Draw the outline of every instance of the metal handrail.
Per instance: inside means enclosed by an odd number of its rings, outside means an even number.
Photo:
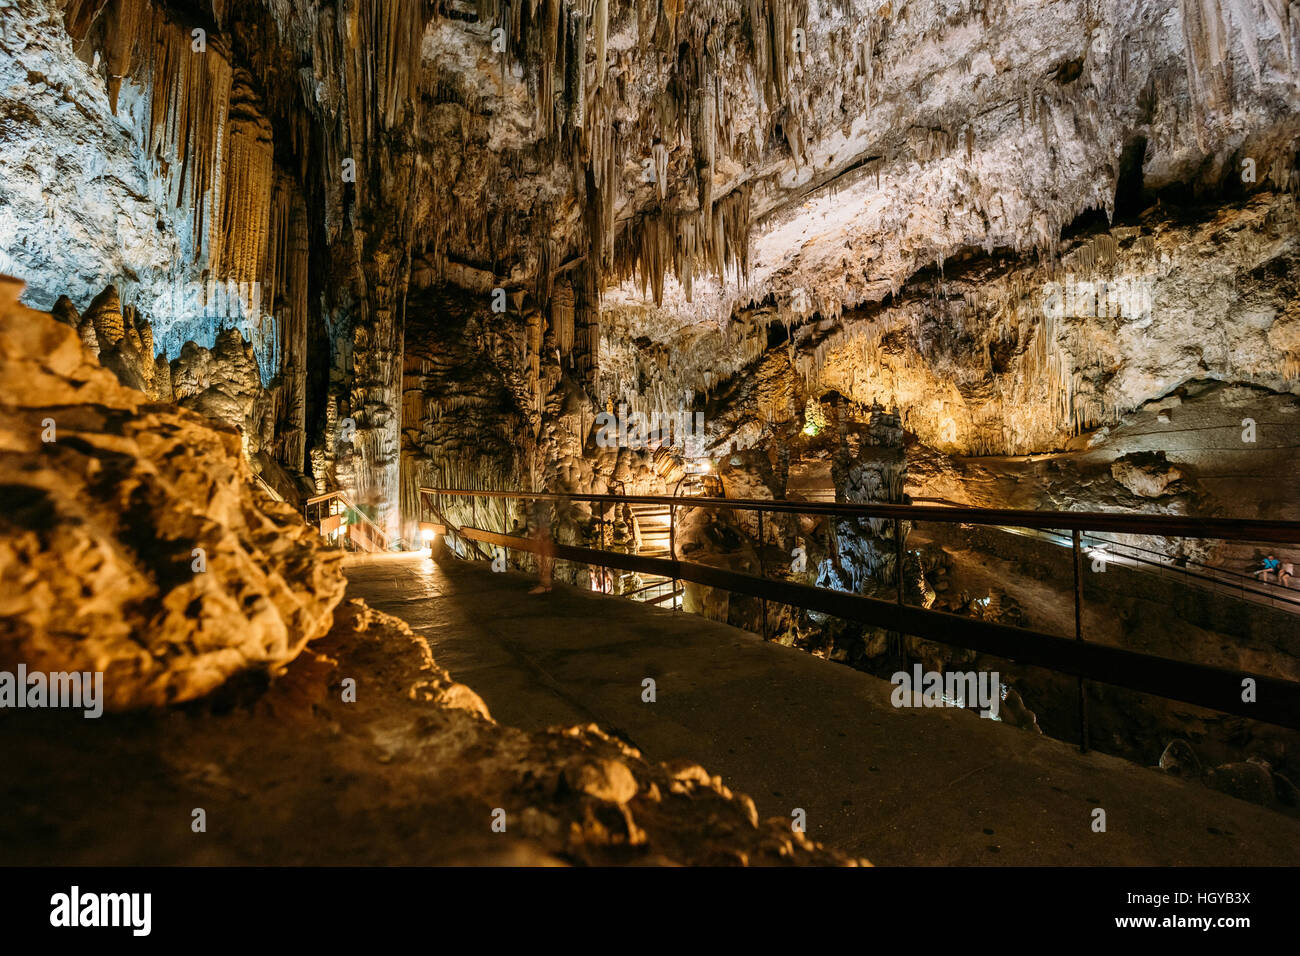
[[[1160,551],[1094,534],[1084,536],[1081,543],[1085,546],[1100,547],[1111,555],[1134,563],[1136,571],[1168,572],[1193,585],[1210,591],[1238,596],[1253,603],[1300,611],[1300,590],[1280,583],[1270,587],[1255,574],[1246,574],[1185,558],[1181,564]],[[1052,530],[1008,525],[991,525],[993,529],[1004,533],[1032,537],[1066,546],[1072,545],[1055,539],[1067,537]],[[965,507],[947,499],[928,497],[915,500],[943,503],[951,510]]]
[[[617,596],[626,597],[633,597],[644,592],[658,588],[662,588],[671,584],[670,580],[666,578],[661,580],[652,582],[630,591],[623,592]]]
[[[1179,565],[1174,558],[1162,552],[1139,545],[1096,536],[1092,539],[1102,545],[1142,552],[1153,557],[1152,561],[1133,555],[1127,555],[1134,561],[1166,567],[1173,571],[1196,577],[1196,572],[1186,570],[1189,565],[1203,569],[1211,575],[1221,575],[1239,579],[1245,583],[1258,583],[1259,579],[1252,573],[1244,573],[1186,558],[1183,565]],[[960,508],[967,507],[943,498],[926,497],[912,499],[916,501],[938,502],[950,508]],[[1256,593],[1272,596],[1271,592],[1257,590]],[[1293,600],[1287,596],[1281,596],[1282,600]]]
[[[1167,556],[1155,551],[1126,543],[1096,536],[1085,536],[1084,545],[1090,541],[1102,549],[1113,549],[1109,553],[1148,567],[1156,568],[1171,572],[1193,583],[1226,588],[1238,594],[1248,594],[1300,608],[1300,594],[1294,596],[1265,589],[1258,585],[1266,584],[1253,576],[1187,559],[1186,566],[1180,566]],[[1117,549],[1129,549],[1152,555],[1155,559],[1132,554],[1123,554]],[[1282,585],[1276,585],[1281,591],[1294,590]]]
[[[1085,678],[1300,730],[1300,682],[1164,658],[1085,641],[1083,631],[1082,530],[1114,530],[1179,536],[1294,543],[1300,541],[1300,522],[1247,519],[1189,519],[1178,516],[1072,512],[1043,512],[906,505],[794,502],[768,500],[693,498],[446,489],[420,489],[433,494],[537,500],[669,504],[671,513],[670,540],[675,541],[675,510],[679,507],[772,513],[817,514],[839,517],[892,517],[897,538],[902,521],[924,520],[945,523],[1070,529],[1073,555],[1074,639],[906,604],[900,566],[896,599],[891,601],[766,576],[760,561],[760,576],[678,560],[674,543],[667,559],[550,543],[548,553],[563,560],[654,574],[721,589],[787,604],[1045,668],[1078,677],[1080,748],[1088,750]],[[537,553],[543,545],[535,540],[466,527],[463,534],[484,543]],[[1242,701],[1240,692],[1244,678],[1254,681],[1259,695],[1252,701]]]
[[[431,494],[534,500],[602,502],[608,504],[635,503],[791,514],[826,515],[843,518],[858,517],[896,518],[907,521],[928,521],[1041,528],[1054,530],[1107,531],[1156,534],[1171,537],[1193,537],[1291,544],[1300,543],[1300,521],[1275,521],[1260,519],[1200,518],[1166,515],[1133,515],[1111,512],[1066,512],[886,504],[795,502],[781,500],[698,497],[687,498],[659,495],[619,495],[420,488]]]

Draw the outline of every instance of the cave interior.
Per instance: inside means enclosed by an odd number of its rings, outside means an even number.
[[[458,575],[503,571],[523,601],[535,575],[567,594],[618,596],[634,612],[694,615],[885,686],[896,673],[995,673],[996,713],[943,696],[1007,748],[1081,748],[1167,778],[1300,835],[1300,740],[1296,729],[1108,683],[1083,679],[945,640],[695,581],[496,546],[472,531],[704,566],[1286,683],[1300,680],[1300,209],[1300,6],[1277,0],[0,0],[0,277],[0,480],[10,507],[0,518],[0,672],[99,674],[103,723],[31,711],[0,724],[12,760],[50,778],[39,805],[10,788],[1,830],[9,861],[758,862],[953,862],[817,825],[792,834],[782,801],[749,799],[679,753],[565,712],[519,711],[527,738],[504,735],[511,694],[457,683],[439,662],[455,616],[412,630],[392,583],[445,601]],[[210,851],[122,827],[287,780],[273,760],[315,745],[333,754],[284,805],[324,802],[320,825],[356,822],[348,807],[388,804],[418,840],[377,825],[331,857],[248,830]],[[90,842],[34,837],[70,808],[77,775],[63,758],[89,748],[106,755],[84,774],[138,774],[160,794],[147,808],[96,810]],[[1128,515],[1131,531],[1069,533],[979,519],[990,510]],[[415,819],[433,801],[453,820],[526,802],[518,845]],[[974,519],[900,520],[829,511],[824,505],[960,508]],[[1260,522],[1273,537],[1159,533],[1200,520]],[[376,744],[399,708],[419,707],[428,735]],[[698,497],[790,504],[770,513],[636,500]],[[344,686],[354,670],[389,695],[391,711]],[[534,794],[511,767],[559,782]],[[448,778],[455,759],[478,766],[475,780]],[[333,774],[368,767],[352,791]],[[325,725],[359,721],[342,742]]]

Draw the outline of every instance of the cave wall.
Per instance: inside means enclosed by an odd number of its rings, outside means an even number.
[[[799,57],[793,68],[789,109],[811,108],[809,161],[801,165],[774,149],[754,171],[748,268],[739,282],[666,280],[659,302],[630,282],[605,290],[601,366],[610,390],[635,390],[649,396],[714,395],[758,371],[783,346],[802,385],[794,403],[831,391],[902,406],[909,430],[955,454],[1040,453],[1198,377],[1253,383],[1284,392],[1296,389],[1293,270],[1297,127],[1296,21],[1278,5],[1052,3],[985,5],[978,10],[917,4],[855,16],[808,5],[807,44],[830,58]],[[783,400],[751,409],[750,436],[788,413]],[[1082,304],[1100,289],[1109,302]]]
[[[49,309],[61,294],[85,311],[99,291],[112,284],[122,304],[150,324],[152,353],[173,360],[216,346],[222,330],[237,329],[255,353],[257,382],[274,408],[276,461],[293,472],[303,471],[306,432],[305,407],[306,330],[308,322],[308,211],[301,185],[276,159],[264,100],[247,70],[233,66],[229,42],[209,20],[180,18],[146,2],[56,4],[22,0],[5,11],[1,61],[5,70],[25,69],[36,99],[14,82],[6,87],[5,108],[11,118],[0,153],[4,173],[0,209],[13,229],[6,231],[0,264],[29,281],[24,301]],[[236,403],[243,385],[233,380],[216,384]]]
[[[0,80],[4,121],[0,128],[0,271],[26,278],[25,302],[47,310],[65,293],[83,309],[106,286],[132,274],[145,277],[150,287],[127,296],[132,304],[143,305],[168,288],[172,263],[182,258],[180,237],[151,182],[151,173],[126,126],[115,118],[105,86],[74,53],[75,43],[62,28],[58,7],[43,0],[20,0],[6,4],[0,16]]]
[[[64,292],[79,309],[110,282],[152,326],[156,348],[171,359],[187,341],[212,349],[222,328],[237,327],[252,345],[273,417],[273,459],[320,489],[344,488],[396,538],[404,532],[403,433],[427,431],[434,413],[403,404],[410,294],[443,286],[485,299],[504,293],[521,313],[526,389],[490,428],[507,430],[524,413],[540,446],[549,427],[531,417],[553,391],[570,417],[626,401],[634,410],[671,411],[717,399],[735,378],[786,353],[778,399],[719,432],[741,447],[827,390],[901,406],[908,429],[953,452],[1020,452],[1047,448],[1200,375],[1293,390],[1296,352],[1289,285],[1267,278],[1292,266],[1300,19],[1276,0],[1059,0],[1049,3],[874,4],[868,0],[708,0],[699,4],[341,0],[316,5],[289,0],[7,0],[0,46],[6,84],[0,128],[0,265],[28,280],[27,302],[47,308]],[[1134,279],[1154,304],[1149,315],[1078,315],[1049,304],[1054,283]],[[260,290],[260,316],[245,302],[190,305],[230,283]],[[506,473],[485,461],[481,481]]]
[[[812,330],[795,361],[812,389],[834,389],[863,401],[884,400],[907,408],[906,426],[923,441],[950,454],[1032,454],[1064,448],[1072,436],[1107,424],[1193,380],[1206,379],[1258,386],[1281,393],[1300,392],[1300,344],[1295,280],[1298,252],[1294,194],[1265,194],[1206,212],[1204,219],[1187,224],[1154,209],[1135,224],[1099,230],[1067,244],[1060,260],[1024,268],[979,257],[911,281],[887,307],[845,314],[841,323],[823,337]]]
[[[340,484],[395,532],[402,316],[410,218],[398,207],[370,215],[393,195],[408,196],[414,160],[393,131],[408,119],[427,8],[421,3],[350,3],[324,10],[281,4],[215,2],[194,7],[137,0],[23,0],[6,6],[1,61],[13,80],[6,90],[0,216],[15,228],[4,236],[0,264],[29,281],[25,301],[47,309],[63,293],[82,309],[105,284],[116,284],[124,303],[149,319],[158,352],[174,359],[188,342],[211,350],[224,329],[236,328],[250,344],[274,419],[274,461],[294,474],[309,472],[327,420],[351,417],[349,468],[316,476],[331,487]],[[308,396],[313,364],[337,369],[326,396]],[[48,101],[44,110],[27,106],[29,84]]]

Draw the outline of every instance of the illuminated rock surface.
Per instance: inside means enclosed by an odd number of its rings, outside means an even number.
[[[4,721],[7,782],[54,788],[35,805],[10,792],[2,862],[163,863],[416,862],[536,865],[575,863],[844,863],[850,858],[815,845],[780,821],[759,824],[752,803],[712,778],[681,779],[591,726],[534,735],[494,724],[481,698],[434,663],[427,644],[403,622],[355,603],[342,606],[341,552],[327,548],[289,506],[272,501],[254,487],[235,432],[175,406],[152,403],[96,365],[73,328],[15,303],[21,284],[5,279],[0,302],[0,413],[9,425],[0,435],[0,480],[9,506],[0,518],[0,671],[103,671],[107,711],[179,705],[207,696],[172,719],[111,715],[77,725],[83,736],[56,730],[65,714],[19,713]],[[97,799],[76,847],[25,838],[88,778],[130,800]],[[206,849],[159,835],[188,830],[163,823],[163,814],[189,815],[191,805],[205,807],[222,839]],[[297,793],[231,830],[229,802],[290,783]],[[314,820],[340,839],[284,842],[290,821]],[[98,741],[90,764],[59,749],[72,739]],[[496,808],[506,809],[507,835],[498,837],[490,824]],[[340,789],[334,779],[360,771],[356,784]],[[357,807],[386,808],[382,823]],[[346,677],[354,683],[351,701],[340,690]]]
[[[271,686],[234,684],[208,701],[179,710],[165,721],[123,715],[78,723],[76,739],[94,743],[73,761],[63,746],[74,738],[62,716],[27,712],[0,725],[9,770],[0,786],[0,798],[11,810],[0,822],[0,861],[94,864],[416,864],[541,866],[575,864],[839,865],[858,861],[813,843],[781,819],[759,821],[752,800],[729,790],[699,767],[658,765],[593,725],[526,732],[492,722],[480,698],[435,663],[426,641],[399,620],[351,601],[340,606],[331,632],[308,647]],[[76,789],[89,775],[107,796],[88,803]],[[206,810],[206,832],[191,830],[191,808]],[[75,840],[62,823],[68,813],[78,820]],[[354,682],[355,702],[345,701],[345,679]]]
[[[254,487],[235,431],[214,427],[209,420],[169,405],[154,404],[97,366],[73,329],[15,303],[20,284],[5,279],[0,318],[0,406],[5,424],[0,462],[8,506],[0,518],[0,575],[3,591],[0,667],[11,672],[19,662],[39,671],[102,671],[109,710],[173,704],[207,694],[233,675],[252,669],[273,673],[329,628],[333,606],[342,598],[341,555],[327,548],[291,507],[272,501]]]
[[[339,575],[294,516],[309,495],[339,491],[398,548],[416,543],[429,486],[663,495],[703,487],[700,468],[730,497],[960,503],[975,506],[1300,519],[1300,216],[1300,14],[1283,0],[751,0],[528,0],[0,0],[0,271],[27,281],[24,302],[56,317],[7,332],[12,454],[18,518],[11,604],[43,653],[83,654],[128,670],[121,706],[195,697],[242,669],[274,671],[326,628]],[[673,543],[689,560],[892,598],[967,616],[1072,634],[1062,543],[904,526],[901,568],[891,523],[772,517],[760,541],[753,515],[679,516]],[[1186,614],[1151,615],[1133,588],[1096,588],[1092,639],[1205,663],[1295,676],[1295,619],[1212,613],[1200,595],[1166,595]],[[1294,738],[1117,696],[1097,715],[1098,745],[1150,766],[1181,740],[1215,786],[1258,795],[1256,757],[1278,778],[1299,777]],[[868,672],[899,652],[945,667],[965,653],[690,585],[688,608]],[[562,544],[667,552],[662,515],[578,504],[556,510],[551,529]],[[1166,560],[1246,577],[1263,556],[1254,546],[1142,535],[1124,541]],[[1008,689],[1008,724],[1059,735],[1070,692],[1052,677],[1016,672]],[[700,414],[703,434],[649,448],[603,445],[596,416]],[[536,525],[538,516],[499,502],[446,501],[442,520],[500,530]],[[616,762],[570,775],[576,787],[604,795],[628,789]],[[84,381],[75,403],[41,390],[43,356]],[[69,641],[60,614],[103,622],[93,641]],[[250,474],[289,504],[253,509]],[[40,443],[34,417],[54,417],[62,443]],[[156,622],[159,644],[126,635],[143,618]],[[560,579],[591,587],[590,569],[562,564]],[[155,489],[170,482],[188,504],[176,510]],[[189,572],[194,547],[206,549],[208,571]],[[210,616],[199,641],[178,624]],[[624,595],[646,582],[627,574],[612,583]],[[71,521],[41,532],[51,508]],[[219,477],[189,463],[220,459]]]

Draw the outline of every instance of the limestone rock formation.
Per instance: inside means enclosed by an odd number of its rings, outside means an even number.
[[[872,408],[866,425],[846,421],[832,429],[839,442],[832,462],[831,475],[837,500],[849,503],[904,503],[903,490],[907,474],[902,431],[898,415],[878,405]],[[899,530],[890,520],[873,518],[836,520],[836,558],[823,563],[822,576],[830,586],[859,593],[866,593],[897,581],[904,570],[897,566],[897,548],[901,546],[896,537],[900,530],[905,540],[909,526],[905,521]]]
[[[68,325],[75,329],[79,327],[81,318],[74,304],[66,295],[61,295],[51,310],[51,314],[55,319]]]
[[[187,411],[151,403],[143,393],[124,387],[89,355],[73,329],[15,302],[22,284],[5,279],[0,302],[0,409],[3,419],[0,472],[9,505],[0,518],[0,592],[0,669],[23,663],[33,671],[103,671],[107,707],[115,710],[177,703],[209,693],[233,675],[248,671],[274,672],[293,659],[308,642],[327,631],[344,586],[337,553],[326,549],[291,507],[270,501],[253,487],[236,434]]]
[[[741,448],[824,392],[901,408],[904,427],[946,454],[1044,454],[1201,376],[1293,392],[1297,383],[1295,191],[1300,133],[1295,18],[1280,5],[1072,0],[1026,6],[802,0],[636,5],[549,0],[535,16],[513,3],[114,0],[12,0],[0,46],[3,106],[0,141],[0,267],[28,277],[30,303],[46,309],[64,292],[79,306],[114,282],[123,315],[135,307],[170,358],[188,341],[212,350],[219,330],[237,326],[253,348],[268,401],[260,442],[289,472],[307,472],[310,448],[326,456],[322,483],[344,487],[395,537],[410,536],[418,487],[465,441],[439,384],[450,353],[493,377],[477,433],[523,439],[465,467],[483,480],[530,475],[586,432],[560,423],[576,401],[587,420],[608,401],[696,409],[723,392],[756,407],[717,408],[721,439]],[[459,300],[486,327],[424,367],[422,296]],[[330,416],[355,427],[348,451],[336,454]],[[208,36],[201,57],[189,48],[196,25]],[[733,387],[761,372],[761,388]]]
[[[655,2],[455,0],[7,0],[0,37],[0,269],[28,277],[28,304],[50,309],[121,382],[240,430],[242,454],[280,489],[343,490],[396,540],[413,541],[428,486],[667,494],[693,466],[708,465],[732,495],[904,502],[910,495],[984,506],[1300,517],[1300,499],[1279,476],[1295,472],[1300,386],[1300,17],[1281,0],[1054,0],[1050,3],[841,0]],[[899,569],[891,523],[769,521],[686,519],[681,552],[743,568],[785,566],[797,542],[809,561],[796,579],[867,592],[902,580],[909,601],[1014,624],[1051,600],[982,578],[975,554],[999,551],[988,539],[920,543]],[[635,413],[702,412],[708,421],[700,448],[598,448],[593,417],[623,404]],[[560,541],[633,548],[648,537],[632,510],[579,506],[555,524]],[[815,635],[783,609],[777,637],[856,664],[884,653],[883,634]],[[1241,571],[1248,556],[1199,542],[1124,541],[1160,556]],[[889,407],[877,430],[833,435],[826,397],[853,408]],[[448,503],[450,520],[506,528],[523,518],[514,505]],[[757,629],[757,603],[691,589],[692,605]],[[1023,727],[1058,718],[1025,688]],[[1170,640],[1120,613],[1123,639]],[[1280,642],[1266,635],[1241,653],[1274,656]],[[942,665],[936,647],[911,649]]]
[[[1173,740],[1168,745],[1160,757],[1158,766],[1161,770],[1172,775],[1195,779],[1201,777],[1202,769],[1194,751],[1190,744],[1184,740]]]
[[[457,685],[433,657],[428,643],[403,622],[354,600],[339,605],[332,628],[268,686],[230,685],[215,699],[186,706],[184,720],[132,722],[129,714],[82,722],[93,744],[70,755],[71,735],[38,733],[48,715],[29,711],[0,723],[0,743],[10,772],[0,777],[0,802],[18,809],[0,818],[0,863],[58,859],[76,863],[420,865],[870,865],[810,840],[785,818],[759,819],[754,803],[697,765],[660,765],[592,724],[528,733],[493,722],[482,706],[450,698]],[[187,827],[167,825],[179,806],[207,808],[210,819],[226,820],[220,840],[195,840]],[[104,791],[94,802],[61,782],[91,774]],[[357,681],[356,700],[347,703],[339,691],[345,677]],[[249,814],[251,795],[275,795]],[[79,827],[49,827],[74,812]]]
[[[166,366],[165,355],[154,355],[154,341],[152,325],[147,318],[132,306],[123,307],[116,287],[110,284],[92,300],[83,315],[79,315],[74,303],[66,296],[60,297],[51,313],[57,320],[74,329],[92,355],[124,385],[144,393],[156,401],[170,402],[173,398],[169,370],[160,374],[159,364]]]
[[[1168,493],[1169,488],[1184,477],[1179,469],[1168,462],[1164,453],[1131,453],[1111,462],[1111,474],[1132,493],[1145,498],[1158,498]]]
[[[182,348],[179,356],[170,363],[170,380],[177,404],[198,412],[210,419],[238,430],[243,435],[243,449],[246,457],[254,455],[270,442],[270,424],[255,352],[237,328],[228,328],[219,333],[211,350],[188,341]]]
[[[1206,782],[1212,788],[1251,802],[1267,805],[1274,803],[1276,796],[1271,770],[1266,762],[1250,760],[1218,766],[1210,770],[1206,776]]]

